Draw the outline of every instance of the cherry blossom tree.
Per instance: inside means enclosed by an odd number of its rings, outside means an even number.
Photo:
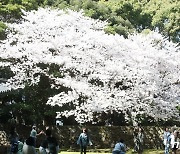
[[[53,106],[57,105],[61,107],[69,105],[71,109],[64,109],[58,112],[58,116],[63,116],[68,117],[73,115],[78,123],[93,122],[97,115],[93,113],[111,112],[115,111],[119,113],[123,113],[127,121],[139,122],[137,117],[151,117],[155,120],[167,120],[173,118],[176,120],[180,119],[179,113],[177,109],[180,103],[180,54],[178,46],[164,38],[158,33],[152,32],[147,35],[139,34],[135,34],[126,39],[119,35],[108,35],[102,30],[106,27],[107,23],[89,18],[84,16],[83,11],[77,12],[69,10],[64,11],[56,9],[45,8],[40,8],[36,11],[24,12],[23,20],[18,23],[6,23],[9,27],[7,31],[7,39],[0,42],[0,59],[1,57],[0,67],[9,67],[14,75],[1,85],[11,89],[24,88],[26,84],[31,85],[37,84],[40,79],[40,74],[45,74],[51,81],[51,88],[59,89],[63,86],[69,89],[49,98],[47,103]],[[49,66],[53,64],[59,67],[56,73],[52,73]],[[48,67],[40,67],[40,64],[44,64]]]

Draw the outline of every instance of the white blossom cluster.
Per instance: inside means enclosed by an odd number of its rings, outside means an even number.
[[[162,119],[164,120],[172,118],[180,119],[179,114],[176,108],[180,103],[180,53],[177,45],[164,39],[160,34],[153,32],[148,35],[135,34],[126,39],[118,35],[107,35],[103,30],[107,23],[92,19],[84,16],[82,11],[76,12],[69,10],[64,11],[56,9],[40,8],[36,11],[24,12],[24,20],[20,23],[8,24],[9,28],[8,34],[6,40],[1,41],[0,46],[0,59],[14,59],[8,62],[4,61],[0,62],[0,67],[9,66],[15,75],[5,83],[7,87],[15,89],[18,88],[24,88],[25,84],[37,84],[40,78],[34,74],[42,73],[46,74],[53,81],[52,88],[58,89],[62,85],[71,89],[68,93],[63,92],[53,97],[49,98],[48,104],[62,106],[69,104],[73,104],[74,108],[71,110],[65,110],[57,113],[60,116],[64,116],[68,117],[74,115],[77,122],[81,123],[93,121],[93,113],[97,113],[115,111],[124,113],[127,119],[136,120],[137,115],[145,115],[150,116],[157,120]],[[61,66],[59,71],[64,73],[62,77],[58,77],[48,73],[48,68],[44,69],[37,66],[38,63],[51,64],[55,64]],[[83,103],[79,103],[78,99],[81,95],[86,98]],[[67,70],[73,71],[74,76],[70,75]]]

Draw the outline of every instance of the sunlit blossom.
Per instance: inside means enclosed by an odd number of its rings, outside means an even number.
[[[39,81],[39,76],[34,75],[43,73],[53,80],[51,87],[58,89],[62,85],[71,89],[69,92],[62,92],[50,98],[47,103],[54,106],[57,105],[61,107],[66,104],[71,103],[74,108],[67,110],[58,112],[58,116],[64,116],[68,117],[74,115],[77,122],[81,123],[93,121],[93,113],[103,111],[107,112],[111,110],[124,113],[126,118],[131,118],[136,124],[136,116],[144,114],[152,117],[157,120],[161,119],[165,120],[174,117],[179,121],[180,118],[176,108],[180,103],[180,70],[180,53],[177,45],[164,39],[160,34],[153,32],[148,35],[135,34],[126,39],[118,35],[108,35],[102,30],[108,23],[89,18],[84,16],[82,11],[76,12],[69,10],[65,11],[54,9],[44,8],[40,8],[36,11],[26,12],[21,23],[8,23],[9,29],[7,37],[0,45],[0,57],[5,60],[0,62],[0,67],[10,66],[11,70],[15,75],[6,81],[6,86],[10,89],[24,88],[25,84],[37,84]],[[61,66],[59,71],[63,72],[63,77],[58,77],[51,74],[45,69],[38,67],[37,63],[54,64]],[[81,97],[85,97],[84,101],[80,104],[77,100]],[[12,58],[15,60],[11,62],[4,61]],[[70,70],[75,75],[71,75]]]

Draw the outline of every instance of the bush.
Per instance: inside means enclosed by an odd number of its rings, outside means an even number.
[[[6,38],[6,32],[7,26],[2,22],[0,22],[0,40],[2,40]]]
[[[38,4],[36,0],[22,0],[22,4],[25,9],[27,10],[31,10],[35,9],[35,11],[38,7]]]

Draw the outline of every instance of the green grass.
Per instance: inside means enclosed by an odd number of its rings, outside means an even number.
[[[62,152],[58,154],[80,154],[80,152],[67,152],[62,151]],[[92,152],[87,152],[87,154],[111,154],[109,153],[104,153]]]
[[[162,150],[156,150],[150,149],[152,150],[146,150],[142,153],[145,154],[164,154],[164,151]],[[80,154],[80,152],[71,152],[62,151],[62,152],[58,154]],[[112,154],[112,153],[98,152],[87,152],[87,154]],[[129,150],[128,150],[126,154],[136,154],[138,153],[133,153],[131,149]]]

